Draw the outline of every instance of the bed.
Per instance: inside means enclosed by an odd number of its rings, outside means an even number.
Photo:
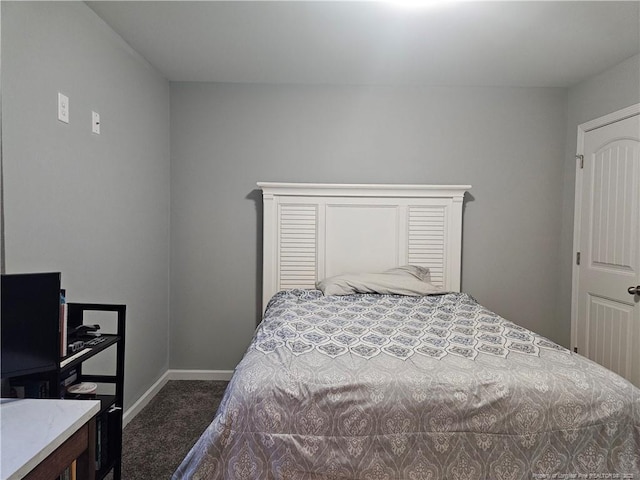
[[[176,471],[173,478],[220,479],[470,479],[591,478],[640,478],[640,390],[610,371],[489,311],[460,289],[463,197],[470,186],[260,184],[263,191],[263,282],[264,316],[246,353],[236,369],[215,418]],[[362,276],[360,272],[388,272],[394,280],[391,290],[375,273]],[[402,295],[395,289],[396,278],[402,283]]]

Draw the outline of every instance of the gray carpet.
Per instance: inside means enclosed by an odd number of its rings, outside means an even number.
[[[123,430],[123,443],[122,476],[123,480],[156,480],[169,479],[200,435],[212,421],[228,382],[220,381],[169,381],[151,401]]]

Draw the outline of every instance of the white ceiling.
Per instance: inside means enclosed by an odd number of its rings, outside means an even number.
[[[385,2],[295,1],[130,1],[86,2],[94,11],[170,81],[188,81],[259,83],[405,85],[544,86],[562,87],[571,86],[640,52],[640,2],[550,1],[460,2],[426,8],[401,8]]]

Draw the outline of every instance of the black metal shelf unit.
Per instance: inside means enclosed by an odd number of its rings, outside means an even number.
[[[58,385],[62,385],[63,379],[69,376],[70,372],[75,369],[77,382],[93,382],[101,384],[112,384],[115,388],[115,395],[97,395],[96,398],[101,401],[101,408],[96,418],[96,480],[101,480],[113,469],[113,480],[121,480],[122,432],[124,368],[126,305],[101,304],[89,303],[68,303],[68,327],[71,329],[83,324],[84,313],[88,311],[117,312],[117,331],[116,335],[102,334],[105,340],[97,344],[81,355],[71,354],[61,360],[63,366],[59,366],[57,378]],[[115,345],[116,349],[116,356],[115,375],[100,375],[86,374],[82,372],[82,364],[87,360]],[[73,360],[68,361],[71,356]]]

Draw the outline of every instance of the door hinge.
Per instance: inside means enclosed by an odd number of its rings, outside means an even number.
[[[573,350],[575,353],[578,353],[578,348],[576,345]]]
[[[584,156],[582,155],[576,155],[575,159],[580,161],[580,168],[583,169],[584,167]]]
[[[580,265],[581,257],[581,253],[579,252],[577,252],[576,257],[576,265]]]

